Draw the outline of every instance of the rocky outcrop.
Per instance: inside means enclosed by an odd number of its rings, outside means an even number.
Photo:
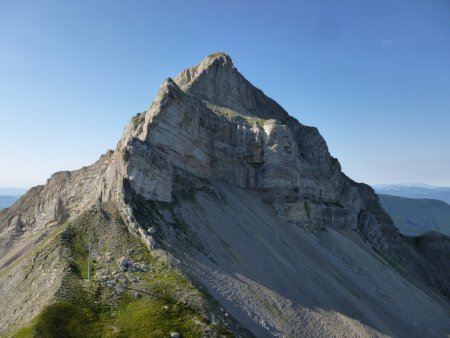
[[[122,188],[120,183],[121,179],[116,174],[114,151],[109,151],[94,164],[72,172],[67,171],[54,173],[48,180],[46,185],[34,187],[13,206],[0,212],[0,257],[4,257],[8,248],[18,240],[28,238],[61,224],[65,221],[75,217],[96,203],[109,200],[116,200],[120,199]]]
[[[359,190],[350,184],[348,179],[342,174],[338,161],[330,156],[326,143],[315,128],[304,126],[288,115],[284,109],[248,82],[233,65],[229,56],[221,53],[209,56],[198,65],[182,72],[174,78],[165,81],[149,110],[134,117],[126,129],[115,151],[104,155],[96,164],[74,172],[64,172],[53,175],[45,186],[35,188],[20,202],[5,214],[2,226],[9,229],[1,232],[20,234],[20,228],[36,231],[61,222],[72,215],[76,215],[97,201],[123,200],[125,186],[147,199],[170,202],[175,191],[184,189],[182,176],[186,173],[202,178],[222,179],[243,188],[252,188],[275,191],[269,194],[266,200],[282,219],[302,225],[317,227],[333,226],[357,228],[358,215],[363,206]],[[6,248],[8,240],[2,239],[2,246]]]
[[[203,178],[215,178],[225,180],[240,187],[277,191],[269,194],[266,200],[283,219],[302,225],[317,227],[332,226],[357,228],[357,216],[362,206],[356,189],[352,189],[341,172],[339,162],[330,156],[326,143],[315,128],[304,126],[288,115],[284,109],[248,82],[236,69],[226,54],[216,54],[208,57],[197,66],[183,71],[172,80],[168,79],[163,84],[155,101],[148,111],[135,117],[127,129],[118,147],[118,153],[122,154],[123,165],[126,169],[125,177],[133,191],[148,199],[170,202],[174,191],[181,188],[176,182],[180,181],[178,173],[182,171]]]
[[[379,254],[395,266],[403,266],[406,275],[432,286],[449,297],[444,277],[433,279],[438,266],[426,263],[435,256],[429,246],[418,246],[398,233],[391,220],[381,207],[373,190],[367,185],[356,183],[342,173],[339,162],[330,155],[325,141],[316,128],[302,125],[279,105],[245,79],[234,66],[229,55],[218,53],[207,57],[198,65],[187,69],[162,84],[155,100],[148,110],[132,118],[115,150],[104,155],[94,164],[76,171],[55,173],[45,185],[33,188],[11,208],[0,212],[0,268],[6,268],[63,223],[72,220],[96,204],[113,201],[130,231],[142,238],[150,249],[161,247],[194,262],[200,274],[204,258],[220,261],[212,246],[198,258],[181,243],[195,243],[195,236],[205,235],[206,228],[218,233],[222,222],[215,222],[205,209],[193,208],[190,215],[186,206],[194,192],[205,191],[215,196],[211,208],[220,209],[220,203],[226,204],[225,191],[232,191],[242,197],[234,202],[234,210],[247,210],[240,203],[251,205],[252,197],[259,203],[254,207],[268,218],[270,213],[274,218],[263,222],[256,213],[249,217],[243,212],[232,216],[236,223],[250,227],[250,221],[269,224],[276,243],[283,243],[293,248],[310,229],[345,233],[349,239],[355,231],[360,236],[355,245],[364,247],[363,238]],[[269,306],[255,316],[235,311],[236,316],[242,315],[256,333],[298,335],[302,326],[290,327],[288,319],[272,314],[276,320],[271,320]],[[282,257],[286,255],[291,272],[297,269],[291,257],[302,255],[302,251],[280,249],[281,257],[271,245],[264,246],[266,232],[255,228],[255,240],[261,254],[272,254],[271,265],[281,277],[282,271],[275,268],[285,261]],[[301,318],[291,296],[279,297],[282,292],[273,280],[267,280],[268,295],[272,295],[281,314],[284,303],[293,309],[291,320]],[[305,246],[310,256],[304,263],[323,262],[312,253],[317,248],[325,256],[337,248],[327,242],[324,252],[309,241]],[[210,285],[210,291],[233,307],[233,299],[220,293],[221,282],[208,279],[199,282]],[[371,326],[389,334],[396,331],[382,325],[383,319],[361,315]],[[340,235],[323,235],[324,241],[340,241],[337,247],[344,250]],[[381,293],[359,291],[357,297],[378,297]],[[363,258],[381,271],[380,265],[374,263],[373,252]],[[421,297],[417,304],[422,304],[433,311],[440,311]],[[248,306],[249,313],[265,302],[258,300]],[[328,303],[321,298],[321,306],[335,305],[338,311],[348,311],[333,303]],[[236,260],[235,268],[246,269],[250,266]],[[313,296],[310,302],[294,301],[305,306],[315,306]],[[347,267],[351,252],[341,256]],[[277,235],[276,226],[283,228],[283,240]],[[339,279],[351,278],[346,270],[339,275]],[[307,312],[315,320],[331,320]],[[171,206],[171,210],[161,210],[154,205]],[[218,181],[234,188],[220,189]],[[334,279],[327,273],[322,285]],[[340,332],[357,335],[358,329]],[[296,287],[295,281],[287,286],[292,292]],[[375,301],[373,309],[385,306]],[[265,288],[249,288],[255,293]],[[187,232],[182,236],[174,227]],[[294,240],[288,240],[290,233],[295,233]],[[213,278],[215,271],[209,271],[208,278]],[[255,270],[255,279],[262,272]],[[205,229],[195,229],[202,223]],[[304,273],[312,273],[310,269],[305,268]],[[293,272],[292,278],[301,278]],[[244,292],[238,297],[247,298]],[[447,256],[447,249],[440,251]],[[408,327],[405,332],[414,332]],[[235,285],[242,286],[242,280]]]
[[[207,57],[198,65],[181,72],[173,79],[167,79],[163,84],[156,99],[148,111],[135,117],[125,133],[116,152],[123,155],[121,167],[126,168],[125,178],[133,192],[147,199],[170,202],[177,191],[188,188],[192,182],[185,179],[186,175],[207,179],[221,179],[242,188],[263,190],[265,195],[264,202],[269,205],[280,219],[305,227],[316,228],[355,229],[380,253],[390,260],[401,264],[403,251],[410,250],[393,224],[390,218],[381,207],[373,189],[364,184],[357,184],[343,174],[338,161],[330,155],[326,143],[316,128],[305,126],[292,117],[279,105],[250,83],[236,70],[228,54],[218,53]],[[428,260],[419,253],[417,259]]]

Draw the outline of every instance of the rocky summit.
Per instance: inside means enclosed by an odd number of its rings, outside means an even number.
[[[5,336],[154,337],[247,337],[442,337],[450,334],[450,239],[434,232],[413,238],[400,234],[381,206],[375,193],[369,186],[354,182],[342,172],[338,160],[330,155],[326,143],[316,128],[303,125],[247,80],[236,68],[228,54],[216,53],[164,82],[149,109],[133,117],[114,151],[109,151],[94,164],[72,172],[58,172],[51,176],[45,185],[32,188],[11,207],[0,212],[0,334]]]

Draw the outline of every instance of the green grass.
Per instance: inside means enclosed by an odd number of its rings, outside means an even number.
[[[74,296],[70,299],[60,299],[54,303],[46,307],[34,318],[30,324],[16,333],[13,337],[66,337],[70,338],[87,337],[110,337],[109,330],[110,309],[94,301],[97,295],[98,287],[94,286],[84,287],[79,282],[72,286],[69,282],[67,287],[72,288],[71,292]]]
[[[44,309],[37,317],[33,319],[32,324],[16,333],[15,338],[36,337],[59,337],[63,338],[96,337],[168,337],[170,333],[174,331],[182,333],[184,337],[201,337],[204,327],[209,324],[187,305],[164,299],[157,299],[143,298],[131,301],[125,297],[121,305],[116,308],[103,309],[90,303],[81,305],[67,302],[61,302],[53,304]]]
[[[100,211],[89,211],[67,225],[64,232],[60,234],[61,243],[70,249],[70,260],[75,267],[64,283],[64,295],[57,298],[54,303],[47,306],[28,325],[17,332],[13,337],[75,337],[168,337],[171,331],[179,332],[185,337],[201,337],[206,329],[215,336],[232,336],[226,329],[208,321],[204,315],[204,306],[209,303],[208,298],[191,284],[189,280],[178,270],[156,257],[135,237],[119,228],[125,226],[117,216],[108,212],[105,218]],[[111,221],[115,224],[116,229],[114,235],[109,239],[109,245],[115,248],[116,257],[124,255],[128,249],[133,248],[135,252],[132,257],[133,261],[143,262],[152,269],[148,272],[136,272],[132,274],[140,280],[137,284],[126,284],[127,291],[121,295],[116,295],[114,289],[95,282],[86,283],[87,269],[87,249],[88,239],[97,241],[101,238],[106,244],[105,237],[111,234]],[[109,265],[99,262],[100,268],[118,270],[115,261]],[[151,202],[147,207],[158,216],[158,211]],[[139,291],[140,298],[134,298],[134,291]]]
[[[172,301],[162,300],[157,300],[142,299],[129,303],[118,312],[117,321],[117,325],[121,330],[121,334],[125,337],[168,337],[170,333],[174,331],[182,333],[186,337],[201,337],[203,332],[202,326],[206,324],[201,316],[193,314],[191,310],[186,305]]]
[[[31,325],[19,331],[15,336],[16,338],[35,337],[63,337],[67,338],[78,337],[101,337],[101,333],[96,329],[97,323],[95,313],[88,307],[84,307],[64,302],[53,304],[43,310],[33,321]]]
[[[182,300],[175,297],[175,290],[183,289],[185,295],[201,297],[200,292],[190,285],[189,281],[177,271],[169,268],[166,264],[151,258],[156,272],[139,274],[147,286],[142,298],[135,299],[126,292],[116,304],[102,305],[99,301],[101,293],[109,292],[108,287],[98,286],[93,286],[87,289],[79,284],[76,288],[76,298],[71,301],[64,300],[51,305],[46,308],[35,318],[30,325],[20,330],[14,337],[22,338],[27,337],[123,337],[168,337],[170,333],[174,331],[182,333],[184,337],[201,337],[205,328],[209,326],[216,332],[229,336],[228,332],[207,322],[200,314],[197,308]],[[141,251],[136,258],[145,259],[149,254]]]
[[[141,112],[143,113],[138,113],[137,115],[133,116],[131,122],[132,120],[133,125],[136,127],[145,121],[145,112]]]
[[[86,237],[81,236],[81,234],[75,232],[71,229],[69,229],[69,236],[71,236],[71,250],[72,256],[74,260],[76,271],[82,279],[87,279],[88,271],[88,247],[89,243]],[[91,273],[93,273],[93,265],[91,259]]]
[[[209,55],[208,54],[208,58],[212,58],[220,56],[226,56],[227,54],[223,52],[215,52],[217,53],[213,53]]]
[[[206,107],[216,113],[222,116],[232,120],[236,119],[242,122],[244,122],[251,126],[258,125],[260,128],[267,124],[271,123],[271,120],[263,119],[256,116],[244,114],[231,109],[227,107],[221,106],[216,105],[206,100],[202,100]]]

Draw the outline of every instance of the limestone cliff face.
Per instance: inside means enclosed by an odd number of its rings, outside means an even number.
[[[327,146],[317,129],[303,125],[288,115],[284,109],[248,82],[234,67],[230,58],[224,54],[217,54],[208,57],[198,65],[182,72],[173,79],[166,80],[161,87],[157,98],[148,111],[133,118],[118,147],[125,171],[125,178],[135,192],[146,198],[159,201],[171,201],[173,192],[184,187],[180,182],[180,172],[185,172],[203,178],[213,178],[222,179],[243,188],[270,189],[277,193],[269,194],[266,200],[283,219],[305,226],[317,227],[332,226],[357,228],[359,210],[364,209],[364,202],[358,188],[343,175],[338,161],[330,156]]]
[[[337,160],[330,155],[326,143],[316,128],[305,126],[292,117],[279,105],[245,79],[234,66],[228,54],[218,53],[207,57],[198,65],[184,70],[173,79],[168,79],[162,84],[155,100],[147,111],[132,118],[114,152],[110,151],[91,166],[72,172],[55,173],[44,186],[35,187],[14,206],[1,214],[0,253],[5,251],[14,240],[41,231],[78,215],[96,203],[111,200],[121,203],[124,216],[134,225],[132,212],[126,201],[127,189],[149,200],[170,202],[176,193],[190,187],[189,175],[201,178],[221,179],[242,188],[264,190],[264,200],[282,220],[312,228],[330,227],[356,229],[379,250],[387,252],[398,240],[399,235],[388,216],[380,206],[376,195],[371,188],[363,184],[357,184],[343,174]],[[153,240],[140,231],[149,243]]]
[[[330,155],[326,143],[316,128],[302,125],[279,105],[245,79],[234,66],[229,56],[220,52],[206,57],[199,65],[186,69],[172,79],[168,79],[161,85],[158,95],[148,110],[132,118],[115,150],[104,155],[94,164],[76,171],[55,173],[45,185],[33,188],[12,207],[0,212],[0,270],[9,266],[54,229],[66,221],[73,219],[98,203],[113,201],[132,232],[139,235],[151,249],[162,245],[147,230],[147,220],[140,216],[136,201],[146,200],[155,203],[171,203],[179,196],[197,189],[213,189],[210,182],[223,182],[235,188],[223,188],[224,191],[246,191],[242,200],[251,201],[247,195],[256,190],[255,207],[269,219],[266,208],[273,214],[276,221],[267,221],[275,230],[277,221],[301,230],[302,235],[309,228],[356,232],[379,253],[396,264],[404,267],[406,273],[418,277],[450,298],[445,276],[450,270],[446,269],[443,277],[434,278],[433,273],[439,269],[435,262],[445,262],[444,255],[448,255],[448,241],[444,240],[446,249],[429,255],[425,245],[419,249],[398,233],[391,220],[381,207],[373,190],[367,185],[356,183],[342,173],[339,162]],[[281,318],[276,330],[288,335],[290,329],[287,318]],[[173,217],[167,213],[158,216],[163,223],[173,224]],[[195,227],[202,222],[191,215],[188,223]],[[232,216],[244,225],[246,214]],[[9,272],[9,280],[21,278],[19,273]],[[190,209],[180,205],[178,211],[188,214]],[[8,313],[9,322],[14,322],[16,315]],[[21,318],[31,317],[19,311]],[[252,217],[256,222],[259,216],[256,212]],[[51,289],[44,297],[51,299]],[[270,321],[270,316],[266,313],[264,319]],[[214,202],[212,208],[221,209]],[[284,228],[286,240],[289,232]],[[241,208],[238,200],[235,209]],[[211,223],[214,217],[206,217]],[[328,250],[336,250],[331,244]],[[208,213],[200,208],[199,213]],[[55,275],[58,283],[62,279]],[[428,257],[435,257],[430,263]],[[367,296],[361,291],[360,297]],[[197,229],[200,234],[205,229]]]
[[[33,187],[12,208],[3,210],[0,214],[0,257],[5,258],[7,249],[18,240],[26,239],[59,225],[65,221],[76,216],[98,202],[118,198],[122,186],[115,184],[121,180],[116,175],[113,152],[111,151],[104,155],[94,164],[72,172],[66,171],[53,174],[48,180],[46,185]],[[0,258],[0,268],[4,261]]]
[[[236,69],[228,55],[220,53],[208,57],[199,64],[182,72],[174,78],[165,81],[149,110],[134,117],[126,129],[115,152],[110,151],[93,165],[73,172],[63,172],[53,175],[45,186],[35,188],[15,206],[5,213],[3,227],[10,230],[3,231],[0,249],[7,246],[7,233],[19,235],[25,230],[33,232],[58,223],[85,210],[97,201],[119,200],[123,198],[124,182],[136,193],[147,199],[171,202],[173,193],[184,188],[183,174],[187,173],[202,178],[222,179],[243,188],[270,189],[275,193],[268,194],[266,201],[282,219],[304,226],[315,227],[335,226],[357,228],[359,212],[365,208],[364,193],[342,173],[338,161],[330,155],[326,144],[316,128],[305,126],[292,117],[278,104],[248,82]]]

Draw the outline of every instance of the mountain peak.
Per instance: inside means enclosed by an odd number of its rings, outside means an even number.
[[[208,55],[195,67],[199,76],[203,73],[209,73],[209,75],[213,75],[215,71],[219,68],[223,71],[230,72],[236,72],[233,62],[230,56],[223,52],[217,52]]]
[[[224,65],[228,65],[233,66],[233,63],[229,55],[223,52],[217,52],[209,55],[201,62],[203,63],[210,62],[210,63],[214,62],[218,62]]]
[[[187,94],[193,96],[206,100],[216,105],[229,108],[243,115],[253,116],[265,119],[275,119],[283,122],[289,115],[280,105],[265,95],[262,91],[251,84],[237,69],[234,65],[229,55],[222,52],[207,55],[198,65],[183,70],[174,78],[174,82]]]
[[[237,72],[230,57],[225,53],[219,52],[211,54],[206,57],[197,65],[184,70],[177,75],[174,80],[180,88],[187,92],[188,92],[200,82],[215,83],[218,76],[230,75],[230,73]]]
[[[133,117],[114,151],[109,151],[94,164],[75,171],[53,174],[46,184],[31,189],[10,208],[0,212],[0,336],[9,336],[23,326],[17,337],[33,331],[38,336],[68,336],[72,329],[87,325],[109,333],[111,326],[119,336],[134,332],[135,336],[166,335],[176,328],[180,336],[205,335],[274,337],[285,336],[305,337],[336,336],[446,336],[450,330],[447,307],[450,296],[449,238],[426,235],[418,239],[400,235],[370,187],[354,182],[342,172],[338,161],[330,155],[325,141],[316,128],[301,125],[278,104],[244,78],[225,53],[209,55],[198,64],[163,82],[156,98],[148,110]],[[155,317],[153,309],[161,308],[161,300],[168,304],[164,315]],[[69,324],[60,320],[68,310],[75,315]],[[423,286],[425,292],[416,289],[405,277]],[[93,281],[85,280],[94,261]],[[105,316],[91,316],[100,305]],[[185,300],[185,306],[177,309],[177,299]],[[404,276],[398,275],[398,264],[402,264]],[[201,291],[200,286],[216,299],[211,299]],[[92,244],[91,261],[86,250]]]

